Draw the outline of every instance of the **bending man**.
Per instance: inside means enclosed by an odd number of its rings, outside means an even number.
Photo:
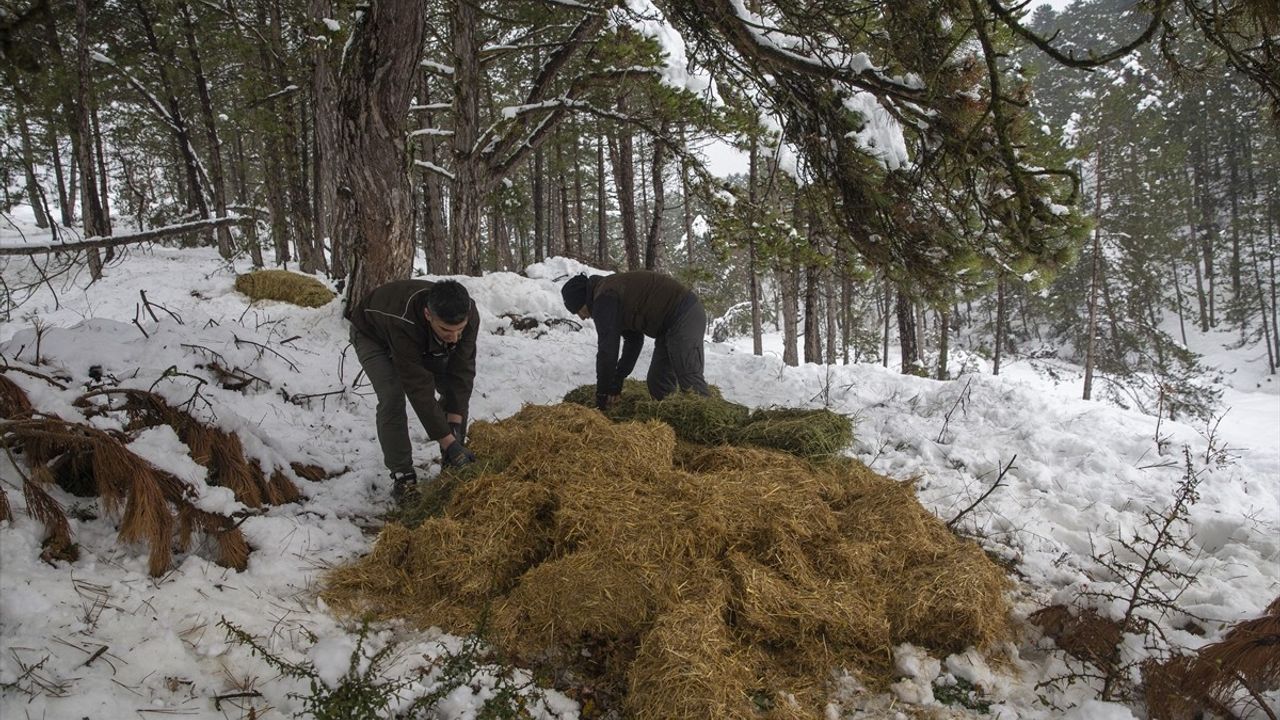
[[[634,271],[605,276],[578,275],[569,279],[561,289],[566,309],[582,318],[594,320],[598,336],[596,367],[597,383],[597,405],[602,411],[618,400],[625,379],[633,371],[646,335],[655,338],[653,357],[647,376],[648,391],[654,399],[662,399],[677,388],[705,395],[709,393],[703,374],[706,313],[696,294],[671,277],[651,271]]]
[[[460,467],[474,461],[474,456],[464,445],[466,423],[475,374],[476,342],[479,325],[478,313],[464,286],[455,281],[399,280],[377,287],[356,305],[351,314],[351,341],[357,356],[377,396],[376,429],[385,464],[393,480],[392,497],[398,500],[417,483],[405,407],[406,397],[431,439],[439,442],[442,465]]]

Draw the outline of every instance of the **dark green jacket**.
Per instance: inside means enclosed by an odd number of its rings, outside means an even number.
[[[426,319],[427,292],[434,283],[422,280],[402,280],[390,282],[374,289],[352,309],[351,321],[356,330],[387,348],[398,373],[407,398],[431,438],[436,441],[451,432],[445,414],[454,413],[467,417],[475,377],[476,343],[479,326],[478,312],[473,300],[467,319],[467,325],[457,343],[448,346],[435,335]],[[436,399],[437,385],[442,398]]]
[[[592,288],[590,308],[598,336],[597,365],[597,386],[599,393],[616,394],[621,392],[623,381],[633,370],[646,336],[657,338],[668,329],[676,318],[693,304],[695,297],[692,291],[670,276],[650,271],[632,271],[591,278]],[[622,345],[620,359],[619,354],[620,340]]]

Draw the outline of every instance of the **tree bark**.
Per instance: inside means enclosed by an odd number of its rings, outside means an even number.
[[[88,16],[88,0],[76,0],[75,11],[77,46],[77,79],[75,111],[78,141],[78,158],[81,177],[81,196],[84,237],[97,237],[109,234],[98,193],[94,167],[93,140],[90,125],[90,94]],[[87,251],[89,269],[93,280],[101,279],[102,263],[97,247],[90,247]]]
[[[651,217],[646,240],[645,269],[658,270],[662,263],[663,246],[662,227],[662,219],[665,206],[665,193],[664,180],[666,147],[656,137],[653,142],[653,157],[651,169],[651,179],[654,196]],[[665,135],[666,126],[664,123],[662,130]]]
[[[1007,282],[1002,272],[997,279],[997,311],[995,325],[995,347],[993,361],[993,375],[999,376],[1004,348],[1007,336],[1007,299],[1006,290]]]
[[[797,269],[779,261],[777,268],[782,309],[783,351],[783,363],[788,366],[799,366],[798,338],[799,312],[799,275]]]
[[[32,207],[35,221],[38,228],[49,228],[49,222],[42,199],[42,193],[35,174],[34,154],[24,98],[26,92],[18,86],[17,76],[11,64],[6,63],[6,73],[13,92],[14,113],[19,131],[21,158],[28,199]]]
[[[191,62],[198,95],[209,155],[209,177],[214,203],[216,217],[227,217],[227,206],[221,149],[209,87],[200,57],[192,13],[186,0],[179,0],[177,5]],[[228,226],[220,225],[216,231],[217,246],[221,257],[230,258],[234,252],[232,240]]]
[[[605,158],[604,141],[601,136],[597,134],[596,143],[597,217],[596,260],[598,266],[602,268],[608,267],[610,263],[608,249],[608,227],[607,210],[608,206],[607,183],[605,169]]]
[[[753,355],[763,356],[762,335],[762,320],[760,290],[758,274],[758,263],[755,230],[748,226],[748,260],[747,267],[752,324]],[[757,146],[754,138],[749,157],[749,173],[748,180],[751,208],[750,212],[754,214],[757,201]]]
[[[413,254],[413,196],[407,172],[406,117],[414,76],[423,47],[425,5],[415,0],[386,0],[372,4],[357,24],[339,80],[339,129],[338,158],[343,174],[339,178],[339,202],[335,230],[339,246],[348,249],[354,259],[350,298],[360,298],[379,285],[410,274]]]
[[[813,259],[819,252],[819,243],[814,225],[814,217],[809,217],[808,241],[810,254],[804,265],[804,362],[809,363],[822,363],[822,342],[820,326],[819,285],[820,268]]]
[[[312,103],[314,133],[312,146],[313,154],[313,216],[315,220],[315,245],[322,255],[327,246],[331,260],[331,274],[336,277],[345,276],[347,271],[342,253],[338,252],[333,241],[337,187],[336,148],[339,141],[338,90],[337,76],[330,56],[332,38],[323,20],[334,16],[333,0],[310,0],[310,21],[316,35],[310,41]]]
[[[629,128],[619,125],[610,136],[610,146],[615,185],[620,213],[621,227],[627,270],[638,270],[641,266],[638,233],[636,219],[633,138]],[[626,114],[626,97],[618,99],[617,108],[620,114]]]
[[[944,309],[939,311],[940,319],[939,356],[936,376],[938,380],[949,380],[948,360],[949,350],[950,321],[951,315],[947,310]]]
[[[918,348],[916,342],[915,319],[911,300],[900,287],[897,294],[897,304],[896,313],[898,320],[899,342],[902,356],[901,365],[901,373],[906,374],[914,374],[920,367]]]
[[[475,5],[469,0],[454,0],[451,24],[454,70],[453,76],[454,100],[454,140],[453,147],[455,179],[452,184],[450,225],[454,251],[453,272],[479,275],[478,259],[475,244],[480,232],[480,213],[483,201],[483,160],[476,145],[479,132],[479,102],[481,89],[479,47],[475,32],[478,21]]]
[[[541,262],[544,258],[544,250],[547,246],[546,240],[545,205],[544,162],[543,151],[541,147],[533,152],[533,176],[532,201],[534,213],[533,241],[535,262]]]
[[[424,238],[423,248],[429,273],[446,274],[449,270],[449,247],[450,241],[446,219],[442,176],[435,169],[425,169],[421,176],[422,202],[422,230]],[[434,133],[421,136],[420,145],[425,160],[433,166],[440,167],[439,141]],[[420,97],[425,104],[431,105],[433,96],[430,71],[421,72]],[[435,128],[438,116],[434,111],[426,110],[421,121],[426,128]]]

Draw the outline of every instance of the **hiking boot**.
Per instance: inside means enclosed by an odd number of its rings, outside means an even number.
[[[417,494],[417,476],[414,470],[400,472],[393,472],[391,475],[393,486],[391,492],[391,496],[394,502],[398,504],[402,504],[410,497]]]

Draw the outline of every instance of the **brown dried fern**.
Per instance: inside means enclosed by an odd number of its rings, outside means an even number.
[[[33,411],[33,407],[24,391],[15,383],[4,374],[0,374],[0,417],[11,419],[30,416]]]
[[[23,489],[29,515],[44,525],[46,532],[43,542],[44,550],[40,556],[47,561],[62,560],[74,561],[78,557],[78,552],[72,540],[68,519],[62,506],[43,489],[42,485],[52,484],[52,477],[45,468],[36,467],[29,477],[24,478]]]

